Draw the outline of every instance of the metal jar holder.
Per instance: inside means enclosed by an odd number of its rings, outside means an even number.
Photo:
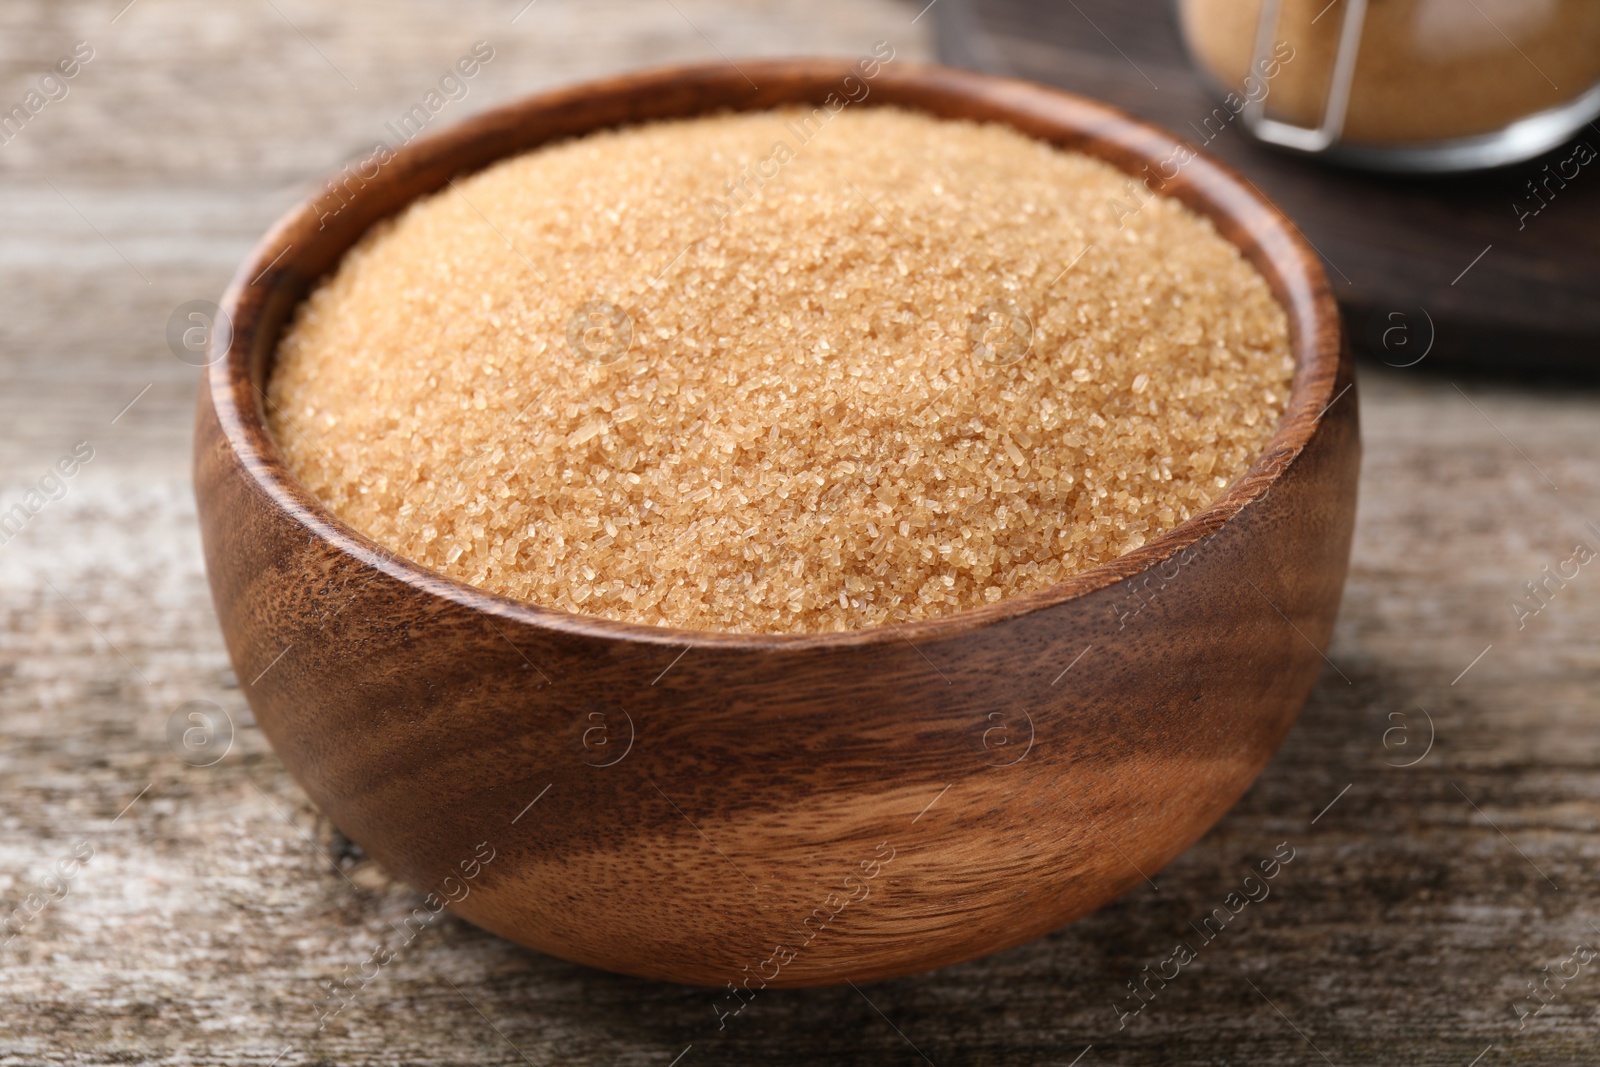
[[[1418,174],[1462,172],[1506,165],[1531,158],[1564,143],[1576,130],[1600,114],[1600,83],[1567,103],[1525,116],[1494,132],[1430,142],[1414,142],[1389,145],[1352,144],[1342,141],[1369,0],[1345,0],[1337,50],[1321,121],[1315,126],[1304,126],[1265,117],[1265,97],[1250,101],[1240,115],[1249,133],[1262,142],[1361,169]],[[1252,52],[1251,69],[1258,69],[1270,53],[1284,0],[1264,0]]]

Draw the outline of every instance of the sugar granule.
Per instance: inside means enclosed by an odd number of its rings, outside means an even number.
[[[1135,548],[1204,507],[1249,466],[1281,419],[1292,374],[1286,315],[1262,278],[1207,220],[1167,197],[1130,196],[1127,176],[1091,157],[1050,147],[1001,125],[946,121],[896,109],[856,107],[824,119],[803,110],[724,115],[606,131],[513,157],[415,204],[365,237],[303,304],[281,344],[268,392],[268,422],[291,469],[336,515],[396,552],[472,585],[551,608],[642,623],[731,632],[830,632],[932,617],[1039,589]]]

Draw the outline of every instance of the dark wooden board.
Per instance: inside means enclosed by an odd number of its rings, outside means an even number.
[[[944,62],[1013,74],[1096,97],[1187,137],[1241,170],[1293,218],[1323,255],[1353,337],[1364,349],[1394,365],[1409,363],[1433,340],[1429,362],[1600,375],[1600,167],[1587,167],[1539,214],[1521,221],[1514,203],[1530,204],[1524,185],[1547,164],[1568,158],[1580,140],[1600,151],[1600,123],[1539,159],[1480,174],[1437,178],[1400,178],[1332,168],[1254,143],[1233,123],[1207,141],[1204,122],[1219,102],[1188,61],[1169,0],[940,0],[938,43]]]

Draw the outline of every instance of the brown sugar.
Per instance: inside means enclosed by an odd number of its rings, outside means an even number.
[[[1595,0],[1368,0],[1341,139],[1348,142],[1381,145],[1422,143],[1492,133],[1523,117],[1572,101],[1600,82],[1600,3]],[[1318,127],[1324,113],[1346,6],[1325,0],[1283,0],[1271,40],[1285,45],[1266,94],[1266,116],[1308,127]],[[1178,0],[1183,31],[1196,61],[1216,80],[1233,89],[1243,85],[1250,69],[1263,0]]]
[[[551,608],[642,623],[731,632],[835,631],[938,616],[1037,589],[1134,548],[1200,510],[1248,467],[1280,420],[1292,372],[1285,315],[1260,275],[1205,220],[1170,198],[1131,197],[1126,176],[1094,158],[1054,149],[1004,126],[945,121],[885,107],[724,115],[598,133],[512,158],[421,201],[368,235],[304,303],[282,343],[269,389],[268,419],[288,463],[308,488],[351,525],[405,556],[467,583]]]

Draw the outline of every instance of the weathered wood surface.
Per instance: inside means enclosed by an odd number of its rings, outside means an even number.
[[[1509,603],[1582,540],[1600,549],[1600,398],[1592,392],[1366,367],[1362,385],[1365,467],[1351,583],[1320,687],[1265,776],[1211,834],[1146,886],[1085,921],[997,956],[910,979],[853,988],[766,992],[720,1033],[708,991],[619,978],[529,953],[448,917],[425,927],[320,1034],[321,984],[357,971],[421,900],[341,843],[262,743],[228,668],[205,589],[188,480],[194,374],[167,351],[166,319],[182,301],[214,297],[249,244],[314,176],[354,156],[478,38],[498,51],[458,113],[551,84],[658,61],[812,50],[851,54],[880,36],[926,50],[917,4],[721,7],[688,0],[592,4],[542,0],[509,26],[522,0],[443,5],[140,0],[111,25],[120,3],[35,1],[0,7],[0,101],[12,101],[79,39],[94,41],[97,58],[0,155],[0,505],[9,508],[81,439],[95,455],[0,553],[0,922],[24,909],[17,935],[0,948],[0,1064],[672,1064],[1040,1064],[1111,1064],[1471,1064],[1592,1064],[1600,1055],[1600,974],[1590,962],[1520,1031],[1511,1005],[1583,943],[1600,944],[1593,878],[1600,855],[1600,567],[1587,565],[1520,631]],[[1207,914],[1283,841],[1296,850],[1262,902],[1248,905],[1144,1011],[1117,1029],[1124,981],[1159,965]],[[214,767],[189,766],[168,745],[168,720],[188,700],[214,701],[235,723],[233,748]],[[59,861],[72,875],[62,896],[28,919],[29,901]]]

